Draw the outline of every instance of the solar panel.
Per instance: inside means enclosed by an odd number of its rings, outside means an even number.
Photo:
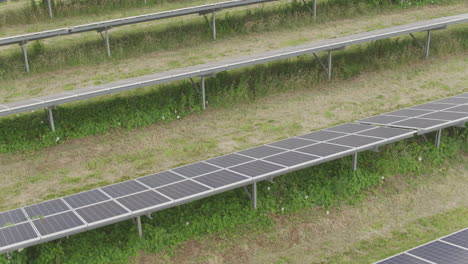
[[[55,200],[50,200],[42,203],[31,205],[24,208],[26,212],[31,219],[33,219],[37,217],[43,217],[61,212],[68,211],[69,209],[67,205],[60,199],[53,199]]]
[[[325,157],[343,152],[352,150],[352,148],[348,147],[342,146],[326,143],[321,143],[315,145],[299,149],[297,151],[306,153],[311,154],[316,156]]]
[[[179,182],[169,185],[157,189],[155,190],[175,200],[185,198],[191,197],[197,194],[199,194],[210,190],[209,188],[203,185],[202,185],[190,180],[186,180],[186,181]]]
[[[180,181],[185,179],[185,178],[169,171],[166,171],[159,173],[139,178],[136,180],[152,188],[156,188],[162,186],[175,182]]]
[[[15,224],[23,222],[27,220],[27,218],[23,212],[22,209],[16,209],[8,211],[1,213],[0,214],[0,228],[13,224]]]
[[[278,164],[289,167],[310,162],[314,160],[319,159],[319,157],[315,156],[308,155],[296,152],[290,151],[288,152],[272,156],[265,159],[265,160]]]
[[[203,162],[200,162],[196,163],[177,168],[172,170],[173,171],[182,175],[189,178],[197,176],[211,172],[218,170],[219,170],[219,168],[209,164]]]
[[[414,257],[404,253],[386,260],[381,261],[376,264],[428,264],[428,262]]]
[[[230,155],[226,155],[211,159],[207,160],[206,162],[220,167],[227,168],[233,166],[253,160],[254,159],[243,156],[235,154],[228,154]]]
[[[230,170],[252,177],[256,177],[264,175],[284,169],[284,167],[266,162],[258,160],[256,161],[255,161],[240,165],[230,168]]]
[[[390,125],[395,126],[413,128],[426,128],[435,127],[443,124],[447,122],[439,120],[422,119],[416,118],[412,118],[407,120],[399,122],[393,123]]]
[[[298,137],[311,140],[320,141],[324,141],[343,136],[348,135],[344,133],[343,133],[328,131],[324,130],[320,130],[320,131],[309,133]]]
[[[400,136],[406,135],[409,133],[414,134],[414,131],[406,129],[393,128],[385,127],[376,127],[376,128],[362,132],[357,133],[357,135],[362,135],[367,136],[378,137],[387,139]]]
[[[118,202],[123,205],[127,208],[132,211],[138,211],[147,208],[152,208],[156,206],[165,204],[171,201],[171,200],[152,190],[151,190],[131,195],[117,199]]]
[[[435,241],[425,245],[411,250],[407,252],[411,254],[436,263],[453,264],[467,263],[468,257],[468,251],[439,241]]]
[[[456,233],[441,239],[442,240],[456,245],[466,248],[464,249],[468,249],[468,229],[466,229],[464,230]]]
[[[46,236],[50,235],[67,230],[76,228],[81,226],[85,226],[85,222],[84,224],[82,220],[80,220],[73,212],[69,211],[67,212],[58,214],[34,220],[33,223],[36,228],[41,236]]]
[[[0,228],[0,249],[9,246],[19,243],[39,239],[39,238],[32,226],[29,222],[25,222],[27,223],[17,224],[17,225]]]
[[[433,112],[428,110],[412,109],[400,109],[402,110],[393,111],[386,114],[387,115],[397,116],[408,117],[413,117],[429,113],[431,113]]]
[[[347,123],[347,124],[340,125],[330,128],[325,129],[325,130],[330,131],[340,132],[349,133],[354,133],[369,129],[369,128],[373,128],[371,126],[360,124]]]
[[[462,105],[460,106],[455,107],[445,110],[448,112],[455,112],[468,113],[468,105]]]
[[[455,104],[468,104],[468,98],[461,98],[453,97],[451,98],[446,98],[434,101],[434,103],[438,103]]]
[[[456,113],[440,111],[441,112],[437,112],[420,116],[420,118],[424,118],[440,120],[452,121],[461,119],[466,118],[468,118],[468,114],[460,113]]]
[[[298,148],[303,147],[317,143],[316,141],[304,140],[305,139],[295,138],[289,138],[284,140],[278,141],[267,145],[292,150]]]
[[[115,184],[104,187],[101,188],[102,191],[114,198],[116,198],[130,194],[131,194],[143,191],[148,189],[148,188],[134,180],[124,182]]]
[[[468,98],[468,93],[463,93],[465,94],[461,94],[453,97],[462,98]]]
[[[238,152],[240,154],[252,157],[253,158],[262,158],[273,155],[278,154],[282,152],[285,152],[286,150],[269,146],[260,146],[258,147],[257,147]]]
[[[347,146],[354,147],[361,147],[378,142],[383,140],[379,138],[370,137],[357,135],[351,135],[339,138],[328,141],[329,143]]]
[[[114,201],[109,201],[81,208],[76,210],[77,213],[89,224],[99,223],[100,221],[107,220],[121,216],[128,215],[129,213],[128,211]]]
[[[360,122],[370,124],[390,124],[399,121],[407,119],[407,117],[397,116],[377,115],[379,116],[375,116],[367,118],[360,120]]]
[[[426,110],[430,110],[434,111],[443,110],[454,106],[453,105],[434,103],[430,102],[432,103],[427,103],[410,107],[407,109],[415,109]]]
[[[110,198],[100,191],[96,189],[92,190],[76,194],[64,197],[63,199],[73,208],[77,208],[105,201],[110,199]]]
[[[230,171],[225,170],[221,170],[216,172],[210,173],[193,179],[196,181],[213,188],[218,188],[226,186],[232,184],[247,180],[249,180],[249,178]]]

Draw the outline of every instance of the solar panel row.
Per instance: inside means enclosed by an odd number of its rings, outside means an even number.
[[[131,180],[28,206],[22,208],[0,213],[0,253],[43,242],[56,238],[160,210],[270,178],[327,161],[367,150],[415,135],[417,131],[405,128],[385,127],[364,124],[348,123],[318,131],[214,158]],[[448,99],[457,98],[458,105],[454,105],[454,100],[445,100],[447,107],[442,110],[466,106],[468,98],[459,95]],[[453,120],[448,120],[438,126],[444,127]],[[468,119],[466,115],[464,121]]]
[[[468,229],[462,230],[437,240],[423,245],[405,252],[378,262],[376,264],[426,264],[430,263],[441,264],[457,264],[468,263]]]

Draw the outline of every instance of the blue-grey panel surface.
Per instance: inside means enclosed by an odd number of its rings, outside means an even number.
[[[33,228],[29,222],[26,222],[21,224],[0,228],[0,249],[4,247],[10,246],[14,244],[24,242],[33,239],[37,239],[39,238]]]
[[[376,128],[362,132],[357,133],[357,135],[371,136],[374,137],[386,138],[387,139],[404,135],[410,133],[416,133],[412,130],[386,127],[376,127]]]
[[[201,183],[211,187],[214,188],[219,188],[225,186],[242,181],[249,179],[249,178],[230,171],[224,170],[223,170],[211,173],[192,179],[194,180]]]
[[[385,125],[389,124],[406,119],[408,118],[406,117],[396,116],[378,115],[379,116],[375,116],[359,120],[360,122],[364,123],[377,124],[381,124]]]
[[[428,244],[414,249],[407,252],[408,253],[439,264],[457,264],[468,263],[468,251],[439,241],[435,241]]]
[[[413,117],[425,114],[427,114],[433,112],[429,110],[411,109],[402,109],[395,111],[386,113],[385,115],[399,116],[406,117]]]
[[[442,239],[441,240],[457,245],[465,248],[468,249],[468,229],[466,229],[464,230],[446,237]]]
[[[189,197],[210,190],[209,188],[200,184],[190,180],[186,180],[186,181],[179,182],[169,185],[157,189],[155,190],[169,197],[174,200]]]
[[[258,160],[259,161],[255,161],[240,165],[230,168],[230,170],[252,177],[262,176],[263,175],[284,169],[284,167]]]
[[[108,201],[102,203],[81,208],[76,210],[76,211],[86,222],[91,224],[95,222],[101,221],[103,220],[128,214],[128,211],[114,201]]]
[[[260,146],[258,147],[257,147],[238,152],[240,154],[255,158],[261,158],[273,155],[283,152],[287,151],[285,150],[273,147],[267,146]]]
[[[313,156],[300,153],[291,151],[288,152],[284,153],[283,153],[266,158],[265,160],[268,161],[285,166],[289,167],[309,162],[320,158],[317,156]]]
[[[182,175],[190,178],[211,172],[221,169],[219,168],[214,166],[203,162],[199,162],[197,163],[191,164],[181,167],[171,170]]]
[[[253,160],[254,159],[243,156],[235,154],[230,154],[218,157],[207,160],[206,162],[220,167],[227,168],[233,166]]]
[[[311,145],[318,142],[314,141],[306,140],[298,138],[290,138],[282,140],[272,143],[268,144],[268,145],[281,148],[287,149],[291,150],[306,146]]]
[[[462,119],[468,118],[468,114],[464,113],[460,113],[448,112],[441,111],[437,112],[420,116],[419,118],[424,118],[440,120],[453,121],[457,120]]]
[[[27,220],[27,218],[23,212],[22,209],[16,209],[12,210],[0,213],[0,228],[1,228],[7,225],[15,224],[23,222]]]
[[[351,150],[352,148],[350,147],[340,146],[332,144],[325,143],[321,143],[319,144],[318,144],[303,148],[296,150],[298,151],[318,156],[323,157],[325,157],[336,154]]]
[[[76,194],[64,197],[63,199],[73,208],[77,208],[104,201],[109,200],[110,198],[97,189],[96,189]]]
[[[102,190],[109,195],[114,198],[115,198],[147,190],[148,188],[134,180],[129,180],[131,181],[127,181],[103,187],[100,189]]]
[[[321,131],[312,132],[298,137],[303,138],[318,141],[324,141],[339,137],[347,135],[348,134],[336,132],[323,130],[319,130]]]
[[[83,226],[84,228],[85,223],[76,216],[71,210],[67,212],[58,214],[34,220],[33,223],[36,228],[41,236],[45,236],[60,232],[66,231],[75,228]]]
[[[468,105],[463,105],[455,107],[445,110],[445,111],[449,112],[453,112],[468,113]]]
[[[434,103],[430,102],[432,103],[427,103],[410,107],[407,109],[415,109],[426,110],[437,111],[453,107],[453,105],[445,104]]]
[[[139,178],[137,180],[148,186],[152,188],[156,188],[159,187],[179,181],[184,180],[185,178],[172,172],[168,171],[163,172]]]
[[[436,120],[425,119],[415,118],[410,118],[410,119],[403,121],[398,122],[391,124],[394,126],[408,127],[413,128],[417,128],[421,129],[428,128],[446,123],[446,121]]]
[[[55,200],[50,200],[42,203],[31,205],[24,208],[26,212],[30,218],[44,217],[53,214],[66,211],[69,210],[68,206],[60,199],[53,199]]]
[[[341,125],[325,129],[327,131],[331,131],[347,133],[354,133],[369,129],[369,128],[373,128],[372,127],[368,125],[358,124],[349,123]]]
[[[382,139],[371,137],[356,135],[352,135],[344,137],[335,139],[328,141],[330,143],[336,144],[353,147],[361,147],[381,141],[382,141]]]
[[[171,200],[159,194],[152,190],[148,191],[131,195],[117,199],[117,201],[123,205],[127,208],[132,211],[137,211],[146,208],[150,208],[159,205],[164,204],[171,201]]]
[[[434,103],[438,103],[453,104],[468,104],[468,98],[464,98],[460,97],[459,98],[453,97],[451,98],[446,98],[434,101]]]
[[[394,257],[375,263],[378,264],[430,264],[427,262],[411,256],[407,254],[403,253]]]

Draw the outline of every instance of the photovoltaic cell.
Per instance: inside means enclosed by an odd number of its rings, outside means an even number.
[[[243,156],[235,154],[228,154],[230,155],[226,155],[211,159],[210,159],[205,162],[213,164],[220,167],[227,168],[233,166],[250,161],[254,159]]]
[[[433,112],[428,110],[410,109],[403,109],[399,110],[387,113],[385,115],[399,116],[406,117],[413,117],[425,114],[427,114]]]
[[[42,203],[31,205],[24,208],[26,212],[30,218],[43,217],[53,214],[61,212],[64,212],[69,210],[68,206],[60,199],[53,199],[55,200],[50,200]]]
[[[451,97],[453,98],[449,98],[441,99],[433,102],[438,103],[455,104],[468,104],[468,98],[456,97]]]
[[[257,160],[259,161],[255,161],[240,165],[230,168],[230,170],[252,177],[262,176],[263,175],[283,169],[284,167],[261,161]]]
[[[362,132],[356,134],[360,135],[369,136],[384,138],[388,139],[391,138],[411,133],[415,133],[415,131],[407,129],[392,128],[386,127],[376,127],[376,128]]]
[[[142,191],[147,190],[148,188],[134,180],[124,182],[115,184],[104,187],[100,189],[112,197],[115,198]]]
[[[443,120],[452,121],[461,119],[468,118],[468,114],[463,113],[459,113],[449,112],[439,111],[441,112],[437,112],[421,116],[419,117],[422,118],[435,119],[439,120]]]
[[[27,218],[21,209],[15,209],[13,210],[12,210],[0,213],[0,228],[1,228],[7,225],[15,224],[23,222],[27,220]]]
[[[84,192],[64,197],[63,199],[73,208],[77,208],[96,203],[108,200],[110,199],[104,194],[100,191],[96,189],[93,190]]]
[[[200,162],[196,163],[177,168],[172,170],[173,171],[182,175],[189,178],[197,176],[211,172],[218,170],[219,170],[219,168],[209,164],[203,162]]]
[[[426,110],[437,111],[445,109],[452,107],[453,107],[453,105],[434,103],[426,103],[424,104],[418,105],[407,108],[410,109],[415,109]]]
[[[102,203],[81,208],[76,210],[76,211],[87,223],[91,224],[102,220],[120,216],[128,214],[128,211],[114,201],[108,201]]]
[[[428,244],[414,249],[407,252],[409,253],[436,263],[450,264],[454,264],[467,263],[468,257],[468,251],[439,241],[435,241]]]
[[[464,230],[459,232],[451,235],[442,239],[441,240],[457,245],[465,248],[468,249],[468,229],[466,229]]]
[[[268,146],[260,146],[258,147],[257,147],[238,152],[240,154],[255,158],[262,158],[273,155],[278,154],[282,152],[285,152],[286,150],[281,149]]]
[[[267,145],[278,147],[288,149],[290,150],[311,145],[318,142],[297,138],[289,138],[284,140],[278,141]]]
[[[80,220],[73,212],[69,211],[64,213],[58,214],[51,216],[34,220],[33,223],[36,228],[42,236],[45,236],[64,231],[85,225],[82,220]]]
[[[196,181],[204,184],[209,186],[213,188],[217,188],[221,187],[249,179],[249,178],[230,171],[224,170],[211,173],[210,173],[193,179]]]
[[[210,190],[208,187],[202,185],[190,180],[185,180],[187,181],[184,181],[165,186],[157,189],[155,190],[169,197],[174,200],[192,196],[196,194],[197,194]]]
[[[171,201],[167,198],[159,194],[152,190],[148,190],[150,191],[143,192],[117,199],[117,201],[123,205],[127,208],[132,211],[137,211],[145,208],[149,208],[164,204]]]
[[[353,149],[349,147],[339,146],[335,145],[326,143],[321,143],[319,144],[318,144],[303,148],[296,150],[298,151],[318,156],[323,157],[325,157],[339,153],[340,153],[351,150]]]
[[[407,120],[394,123],[391,125],[398,126],[414,128],[418,128],[421,129],[428,128],[446,123],[446,121],[436,120],[426,119],[412,118]]]
[[[468,98],[468,93],[463,93],[465,94],[461,94],[453,97],[460,98]]]
[[[445,110],[445,111],[449,112],[453,112],[468,113],[468,105],[463,105],[455,107]]]
[[[290,152],[283,153],[273,156],[266,158],[265,160],[288,167],[297,165],[312,161],[320,158],[316,156],[306,155],[301,153],[289,151]]]
[[[347,124],[340,125],[330,128],[325,129],[325,130],[330,131],[340,132],[347,133],[354,133],[359,132],[370,128],[372,127],[368,125],[349,123],[345,123]]]
[[[351,135],[344,137],[340,138],[329,141],[329,143],[337,144],[342,145],[353,147],[360,147],[364,146],[381,141],[383,140],[381,139],[357,135]]]
[[[428,264],[428,262],[427,262],[411,256],[407,254],[403,253],[394,257],[375,263],[378,264]]]
[[[348,135],[344,133],[343,133],[328,131],[323,130],[310,133],[298,137],[311,140],[320,141],[324,141],[343,136]]]
[[[185,178],[169,171],[166,171],[159,173],[139,178],[137,180],[150,187],[153,188],[161,187],[161,186],[173,183],[174,182],[180,181],[185,179]]]
[[[389,124],[406,119],[407,119],[407,117],[395,116],[377,115],[379,116],[375,116],[359,120],[359,121],[363,123],[378,124],[385,124],[383,125]]]
[[[0,249],[3,247],[10,246],[14,244],[23,242],[34,239],[39,239],[31,224],[28,222],[12,226],[5,227],[0,229]]]

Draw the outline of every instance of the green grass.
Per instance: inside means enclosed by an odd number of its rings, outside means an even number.
[[[245,234],[269,232],[272,227],[272,218],[280,214],[287,215],[312,207],[319,207],[327,209],[335,208],[345,204],[357,204],[376,191],[376,187],[385,188],[381,181],[383,175],[387,180],[395,175],[405,175],[404,180],[411,186],[417,186],[422,181],[422,176],[435,171],[448,162],[461,163],[460,154],[466,154],[468,147],[468,129],[450,128],[445,130],[440,149],[434,147],[434,134],[427,135],[427,140],[423,137],[417,137],[382,147],[378,153],[370,152],[361,152],[357,171],[352,173],[350,157],[322,164],[311,168],[305,169],[276,178],[274,184],[265,181],[258,184],[258,210],[252,210],[248,199],[242,189],[238,189],[184,205],[154,213],[153,219],[143,218],[144,237],[139,238],[134,224],[130,221],[123,222],[33,247],[12,254],[13,259],[8,262],[4,256],[0,257],[0,263],[127,263],[131,257],[136,256],[140,250],[147,252],[172,252],[175,246],[185,241],[212,235],[220,235],[232,238]],[[384,242],[375,245],[381,249],[372,256],[380,258],[409,246],[409,242],[391,247],[389,251],[383,252]],[[361,248],[372,249],[372,245],[362,244]],[[73,192],[69,191],[58,195],[65,195]],[[352,252],[348,254],[361,254],[358,252]],[[407,237],[396,234],[402,239]]]
[[[157,123],[171,121],[201,111],[201,103],[200,96],[188,80],[155,87],[146,88],[60,106],[54,112],[56,134],[50,131],[44,110],[0,119],[0,153],[7,153],[35,150],[55,145],[67,140],[106,133],[116,129],[126,129],[146,126]],[[238,106],[239,104],[253,102],[259,98],[274,94],[296,89],[315,89],[326,80],[325,72],[311,56],[301,56],[301,57],[233,71],[219,73],[216,77],[207,79],[207,98],[209,107],[213,108]],[[424,59],[422,50],[410,38],[397,38],[399,39],[384,40],[366,45],[354,46],[347,50],[334,53],[333,68],[333,80],[341,80],[352,78],[362,73],[382,70]],[[431,56],[436,57],[451,54],[464,54],[468,48],[467,28],[459,27],[449,31],[435,32],[432,39]],[[259,126],[259,129],[273,132],[276,128],[267,123]],[[329,118],[333,118],[333,108],[325,115]],[[282,131],[294,128],[284,127]]]
[[[430,217],[419,219],[404,226],[398,230],[392,232],[390,236],[383,237],[379,237],[360,242],[352,246],[352,249],[338,256],[334,256],[327,259],[327,263],[371,263],[405,251],[438,238],[452,233],[462,229],[468,227],[468,207],[461,207]]]
[[[30,74],[25,72],[22,52],[18,48],[6,50],[0,58],[0,80],[11,80],[34,74],[70,68],[83,65],[95,65],[111,61],[118,61],[128,58],[140,57],[147,53],[177,50],[183,47],[197,46],[212,42],[211,30],[203,18],[186,21],[176,21],[166,24],[159,24],[138,29],[129,29],[110,32],[112,57],[107,57],[104,43],[98,34],[68,41],[63,43],[53,41],[49,44],[40,41],[34,42],[27,46],[31,72]],[[295,2],[288,4],[248,10],[219,15],[217,22],[218,41],[242,35],[308,26],[318,23],[341,20],[366,14],[385,11],[399,7],[394,5],[378,7],[374,5],[368,5],[367,0],[357,0],[353,5],[335,0],[319,3],[320,15],[316,22],[301,2]],[[462,2],[459,0],[442,0],[433,2],[440,4]],[[180,62],[174,61],[171,67],[177,67]],[[150,69],[153,73],[156,69]],[[294,42],[301,42],[301,39]]]

